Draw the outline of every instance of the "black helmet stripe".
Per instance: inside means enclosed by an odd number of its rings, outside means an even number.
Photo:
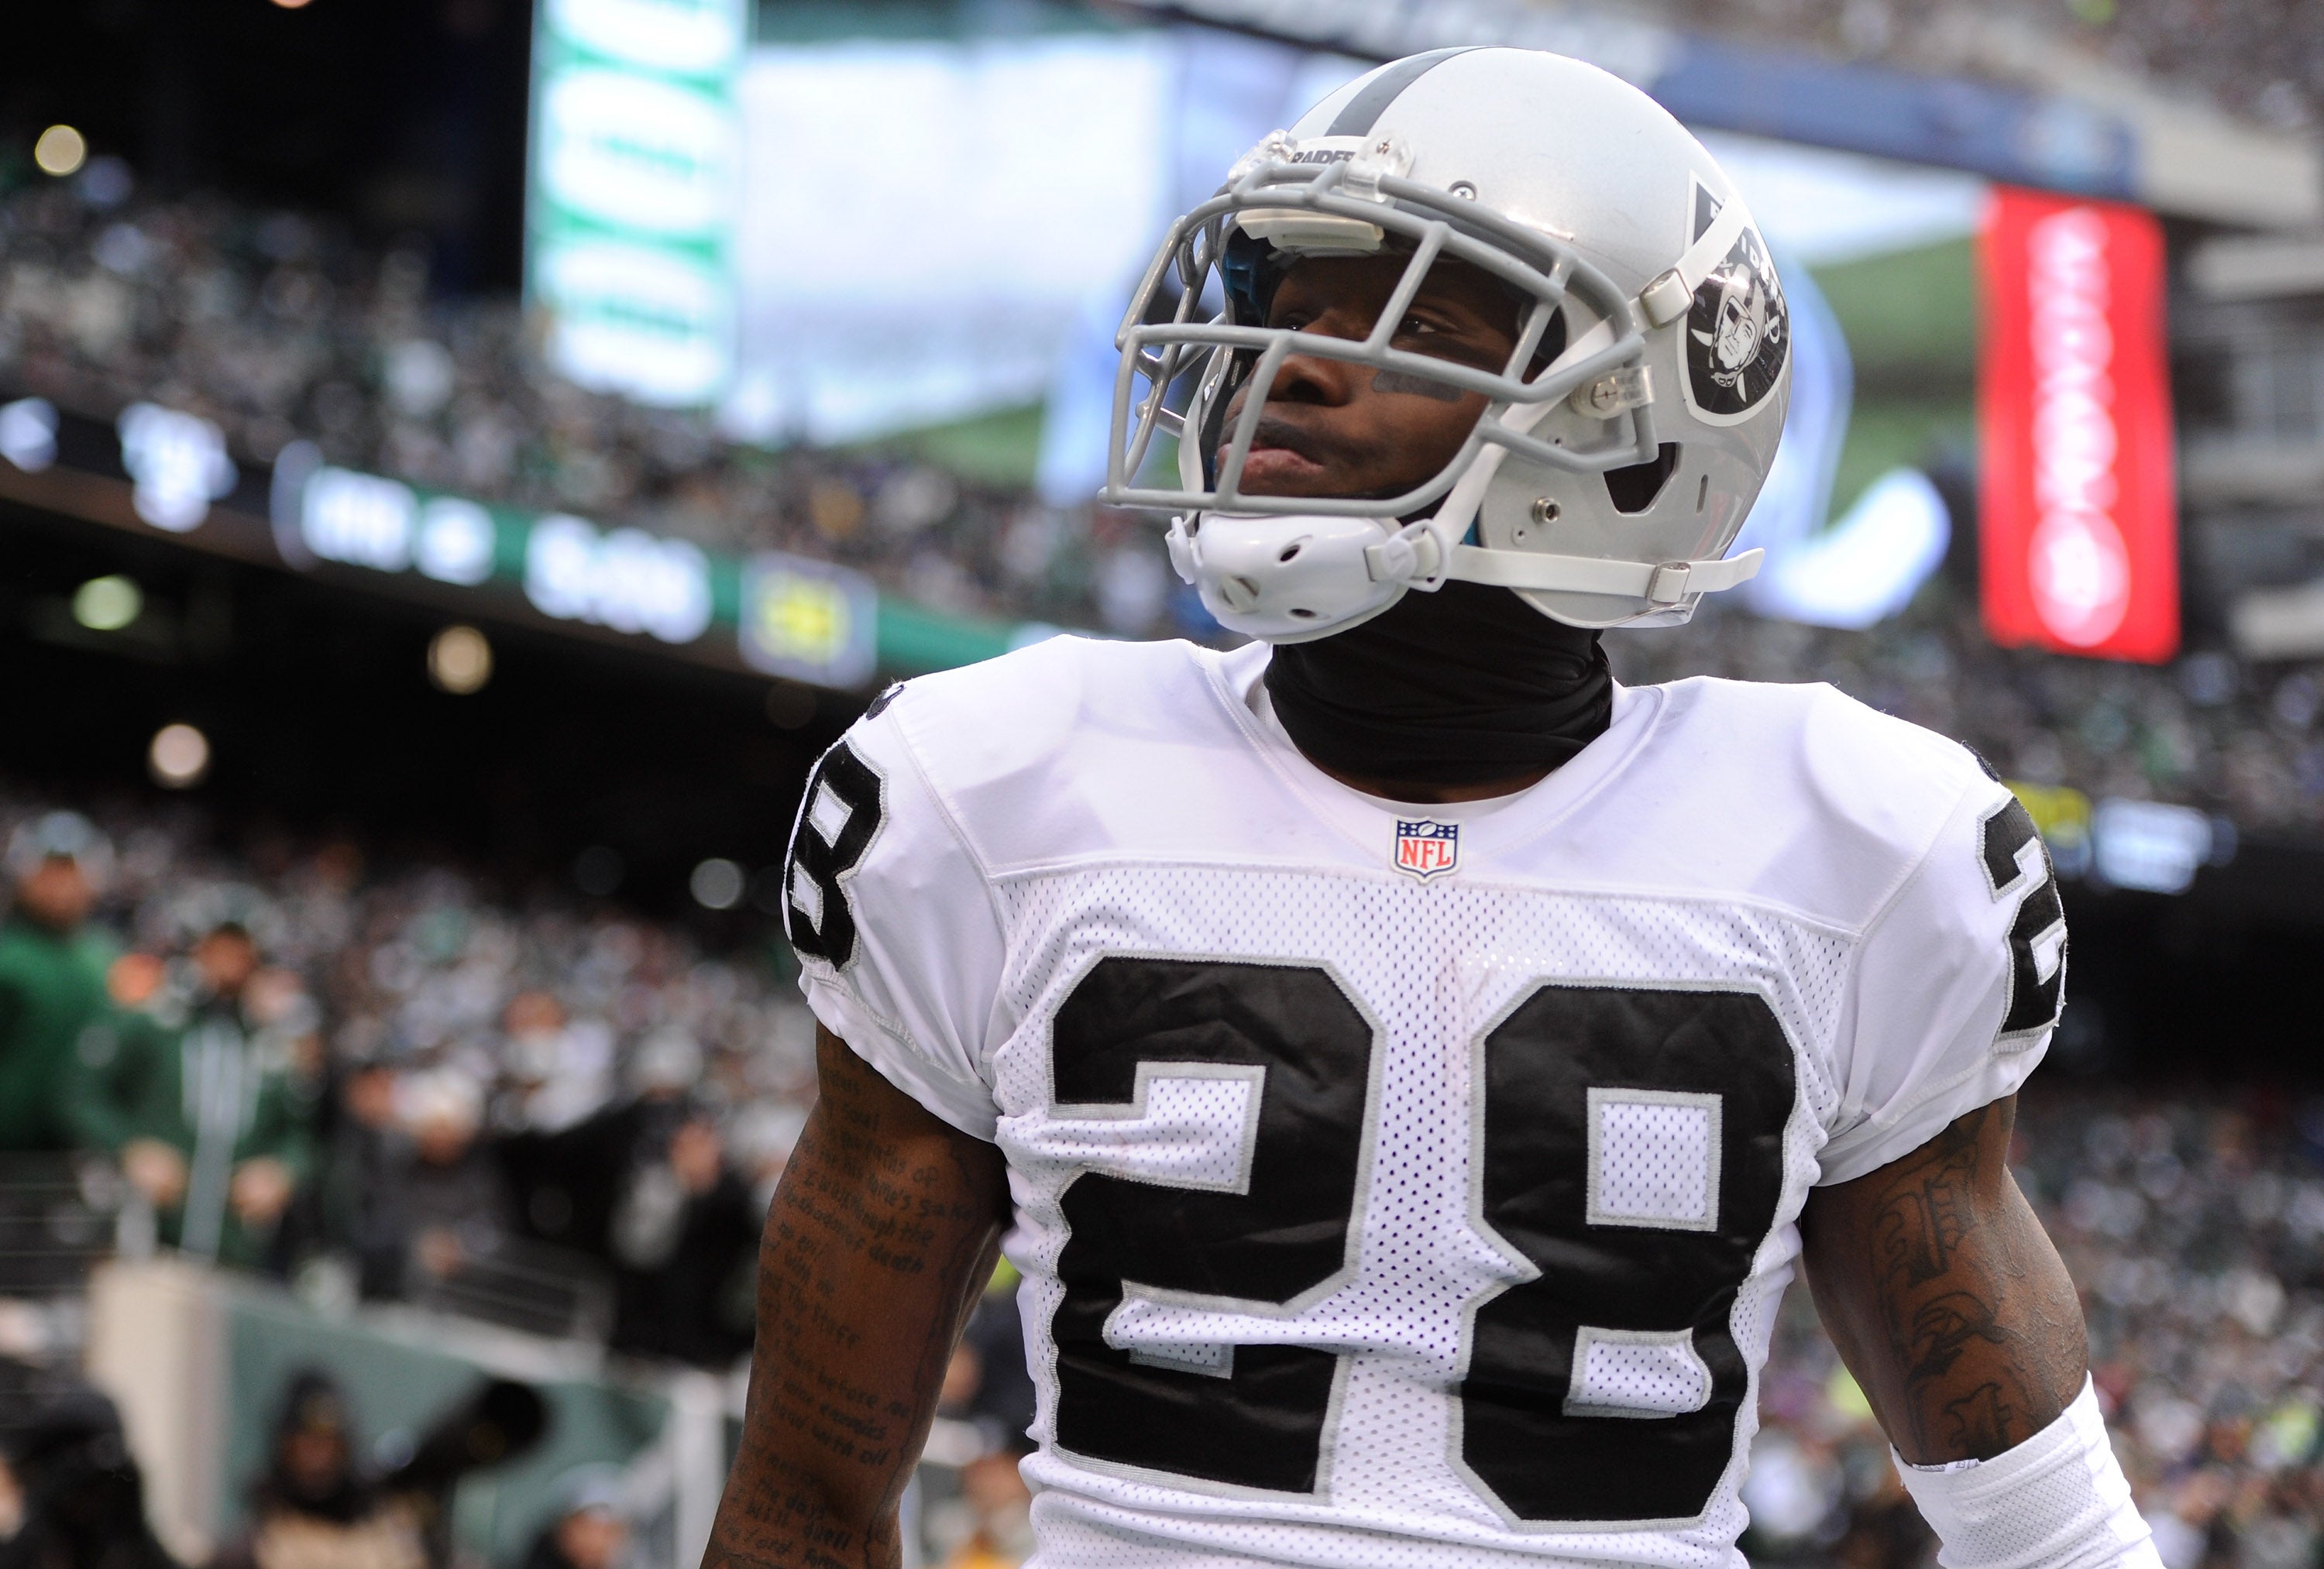
[[[1369,133],[1381,112],[1413,82],[1442,61],[1480,46],[1453,46],[1413,55],[1386,67],[1343,106],[1323,133],[1328,136],[1360,136]]]

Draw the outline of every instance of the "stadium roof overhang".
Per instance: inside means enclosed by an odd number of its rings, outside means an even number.
[[[1970,74],[1934,75],[1688,32],[1616,11],[1504,0],[1109,0],[1114,7],[1148,17],[1192,22],[1373,60],[1452,45],[1499,43],[1552,50],[1592,62],[1637,84],[1690,124],[1970,171],[1998,181],[2140,204],[2167,215],[2253,228],[2302,230],[2324,225],[2324,151],[2312,140],[2257,128],[2067,50],[2022,23],[1997,18],[1965,31],[1960,49]]]

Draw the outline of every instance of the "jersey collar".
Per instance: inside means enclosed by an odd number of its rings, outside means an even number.
[[[1489,873],[1503,856],[1554,830],[1621,771],[1637,753],[1664,709],[1665,693],[1658,687],[1629,688],[1615,684],[1609,729],[1572,758],[1529,788],[1508,795],[1459,803],[1410,803],[1388,801],[1354,789],[1316,767],[1298,750],[1276,718],[1263,680],[1270,650],[1256,642],[1208,658],[1209,674],[1219,701],[1266,765],[1344,839],[1360,848],[1366,859],[1379,864],[1400,819],[1424,818],[1461,824],[1473,849],[1466,871]]]

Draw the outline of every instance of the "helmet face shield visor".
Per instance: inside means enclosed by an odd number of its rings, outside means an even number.
[[[1654,461],[1658,445],[1650,406],[1623,407],[1602,424],[1602,438],[1585,446],[1540,440],[1529,433],[1548,408],[1641,363],[1647,333],[1635,301],[1563,240],[1492,212],[1461,194],[1403,179],[1392,140],[1349,150],[1276,137],[1240,164],[1220,193],[1176,222],[1148,268],[1122,322],[1105,500],[1118,506],[1182,511],[1402,518],[1438,504],[1483,454],[1517,453],[1553,468],[1589,474]],[[1244,470],[1285,361],[1295,354],[1370,366],[1382,389],[1482,395],[1488,406],[1457,454],[1435,474],[1397,495],[1314,496],[1245,493]],[[1265,270],[1303,256],[1401,256],[1404,266],[1387,301],[1360,339],[1264,325]],[[1494,369],[1415,352],[1391,340],[1436,266],[1461,262],[1493,279],[1516,299],[1516,336],[1506,360]],[[1159,434],[1178,438],[1177,484],[1142,483]]]

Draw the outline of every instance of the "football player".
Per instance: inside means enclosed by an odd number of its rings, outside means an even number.
[[[961,1326],[1003,1245],[1017,1267],[1038,1408],[1024,1467],[1044,1566],[1734,1564],[1757,1378],[1781,1291],[1801,1269],[1955,1569],[2156,1562],[2098,1418],[2075,1289],[2006,1169],[2014,1092],[2044,1051],[2061,1005],[2065,933],[2050,865],[2027,814],[1964,748],[1814,685],[1615,684],[1599,629],[1676,621],[1757,564],[1724,558],[1775,454],[1789,382],[1782,289],[1739,196],[1697,141],[1636,88],[1559,56],[1480,48],[1414,56],[1363,76],[1257,149],[1170,234],[1125,321],[1110,500],[1175,510],[1171,558],[1242,647],[1057,640],[890,691],[817,766],[795,832],[788,918],[820,1031],[822,1095],[769,1216],[746,1427],[707,1562],[751,1568],[898,1563],[898,1509]]]

